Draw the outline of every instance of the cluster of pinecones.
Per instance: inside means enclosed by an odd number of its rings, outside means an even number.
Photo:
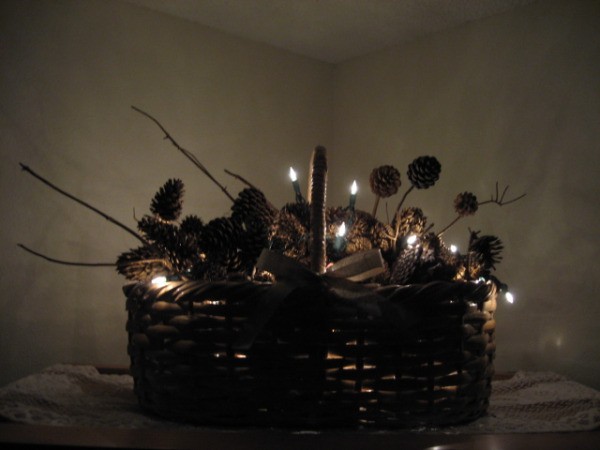
[[[138,228],[147,243],[120,255],[117,261],[117,271],[129,279],[145,281],[161,273],[167,273],[190,279],[202,279],[211,280],[222,279],[232,272],[251,272],[263,248],[268,247],[271,229],[278,212],[269,204],[262,192],[253,188],[247,188],[241,191],[232,206],[230,217],[218,217],[205,224],[198,216],[190,215],[177,222],[181,214],[184,189],[182,181],[177,179],[170,179],[158,191],[152,201],[150,209],[153,214],[142,217],[138,222]]]
[[[169,274],[179,278],[203,280],[222,280],[232,273],[243,273],[248,276],[264,276],[255,272],[256,261],[264,247],[279,252],[309,267],[310,216],[309,205],[305,202],[289,203],[279,210],[272,206],[261,191],[252,187],[244,188],[234,200],[229,216],[216,218],[206,223],[194,214],[181,218],[184,187],[181,180],[170,179],[156,193],[150,205],[151,215],[145,215],[138,222],[138,228],[145,241],[143,245],[120,255],[117,262],[117,271],[129,279],[145,281],[159,274]],[[383,223],[367,212],[347,208],[331,207],[326,209],[326,239],[328,262],[334,262],[351,254],[375,248],[380,249],[386,265],[386,271],[374,281],[385,283],[403,284],[424,283],[435,280],[472,279],[488,275],[501,258],[502,243],[495,236],[479,236],[479,232],[471,232],[468,252],[463,255],[451,252],[427,224],[427,219],[419,207],[399,208],[391,223]],[[408,167],[407,175],[413,189],[426,189],[434,185],[439,178],[441,166],[435,157],[423,156],[414,160]],[[401,173],[392,166],[386,165],[373,170],[370,177],[371,190],[379,197],[389,197],[398,192],[401,185]],[[454,207],[459,216],[474,214],[478,206],[476,197],[467,191],[457,196]],[[341,224],[346,224],[347,232],[343,239],[335,238]]]

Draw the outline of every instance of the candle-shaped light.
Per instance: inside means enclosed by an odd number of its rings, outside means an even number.
[[[514,304],[514,297],[512,293],[508,291],[506,292],[505,293],[505,297],[506,301],[512,304],[513,302]]]
[[[290,167],[289,174],[289,176],[292,182],[295,193],[296,201],[297,203],[301,203],[304,201],[300,188],[299,183],[297,179],[297,175],[295,171],[292,167]]]
[[[356,199],[358,188],[356,180],[354,180],[350,188],[350,190],[349,209],[354,212],[355,207]]]
[[[346,233],[346,225],[344,221],[338,228],[336,235],[338,237],[344,237]]]
[[[345,246],[346,225],[344,221],[338,228],[336,232],[335,242],[334,243],[334,248],[336,252],[339,252],[343,250]]]
[[[451,253],[456,253],[458,251],[458,247],[456,245],[452,244],[451,246],[450,244],[450,249]]]

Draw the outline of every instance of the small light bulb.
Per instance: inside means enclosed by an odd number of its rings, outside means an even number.
[[[336,233],[336,236],[341,237],[345,236],[346,232],[346,226],[344,222],[339,226],[339,227]]]
[[[514,303],[514,297],[512,293],[508,291],[505,293],[505,297],[506,301],[512,304]]]
[[[417,236],[413,234],[413,235],[408,236],[407,240],[407,244],[410,245],[414,245],[417,241]]]
[[[458,251],[458,247],[455,245],[450,245],[450,250],[452,253],[456,253]]]
[[[358,190],[358,188],[356,180],[354,180],[351,186],[350,191],[351,195],[356,195]]]
[[[161,287],[167,284],[167,280],[166,276],[158,276],[152,279],[152,284],[156,286],[157,287]]]
[[[297,179],[297,175],[293,168],[291,167],[290,166],[289,175],[289,176],[292,182],[295,182]]]

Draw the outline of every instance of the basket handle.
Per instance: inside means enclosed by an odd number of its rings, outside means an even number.
[[[325,208],[327,184],[327,160],[325,147],[321,146],[317,146],[312,154],[310,166],[310,189],[309,193],[311,230],[310,241],[311,269],[315,272],[320,274],[325,272],[326,266],[326,213]]]

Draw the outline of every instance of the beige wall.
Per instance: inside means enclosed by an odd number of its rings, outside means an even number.
[[[417,155],[435,154],[443,165],[440,183],[430,190],[411,193],[408,203],[422,206],[438,230],[454,218],[452,202],[456,194],[469,189],[485,201],[493,191],[495,182],[510,184],[509,195],[528,194],[522,201],[500,208],[493,205],[483,206],[475,217],[461,221],[446,233],[447,240],[465,248],[468,227],[500,236],[505,244],[504,260],[498,267],[498,276],[509,285],[517,297],[516,304],[499,303],[497,370],[552,370],[600,388],[600,361],[598,347],[599,286],[598,240],[600,185],[600,1],[541,1],[528,7],[341,64],[336,68],[335,89],[334,147],[339,156],[335,168],[344,174],[367,165],[360,173],[362,185],[367,186],[368,168],[390,163],[403,170]],[[358,206],[370,208],[372,197],[363,193]]]
[[[170,177],[180,177],[188,187],[184,212],[210,219],[228,212],[229,200],[165,140],[156,126],[129,108],[135,104],[159,118],[180,144],[194,153],[235,195],[243,186],[222,172],[226,168],[245,177],[266,191],[274,204],[282,204],[295,198],[286,173],[291,163],[305,176],[311,149],[317,144],[331,145],[332,89],[332,66],[239,39],[130,5],[108,0],[76,1],[1,1],[0,12],[0,129],[1,172],[0,225],[2,231],[0,267],[0,384],[57,362],[127,364],[123,280],[111,269],[82,269],[49,264],[16,248],[17,241],[59,258],[89,261],[114,261],[117,254],[138,243],[131,236],[20,172],[18,163],[22,161],[73,193],[133,227],[133,212],[139,217],[146,212],[154,192]]]
[[[17,169],[20,160],[129,225],[146,210],[150,199],[162,181],[178,175],[188,185],[184,211],[210,219],[227,211],[228,201],[218,189],[162,139],[154,125],[128,108],[132,103],[156,115],[183,146],[191,150],[235,193],[241,186],[221,173],[224,167],[241,174],[263,188],[273,203],[280,205],[293,197],[286,175],[289,164],[305,171],[310,150],[318,142],[330,147],[330,204],[346,203],[349,183],[356,177],[361,185],[357,207],[369,210],[373,200],[366,185],[371,168],[390,163],[403,170],[416,155],[433,154],[442,162],[442,178],[435,188],[410,194],[408,202],[422,206],[438,229],[453,218],[452,201],[456,193],[469,189],[484,199],[492,192],[495,181],[512,186],[508,194],[528,193],[524,200],[504,208],[484,206],[477,216],[457,224],[446,237],[464,248],[468,227],[499,235],[507,246],[498,274],[518,296],[515,305],[499,304],[497,369],[553,370],[599,388],[600,370],[595,343],[599,270],[596,265],[598,210],[600,31],[598,1],[546,1],[335,66],[324,64],[114,1],[7,1],[0,4],[0,153],[0,226],[2,231],[0,269],[0,384],[57,362],[126,364],[124,299],[119,288],[123,280],[109,269],[83,269],[53,265],[21,252],[14,243],[21,242],[60,258],[110,261],[136,241],[107,222],[43,186]]]

